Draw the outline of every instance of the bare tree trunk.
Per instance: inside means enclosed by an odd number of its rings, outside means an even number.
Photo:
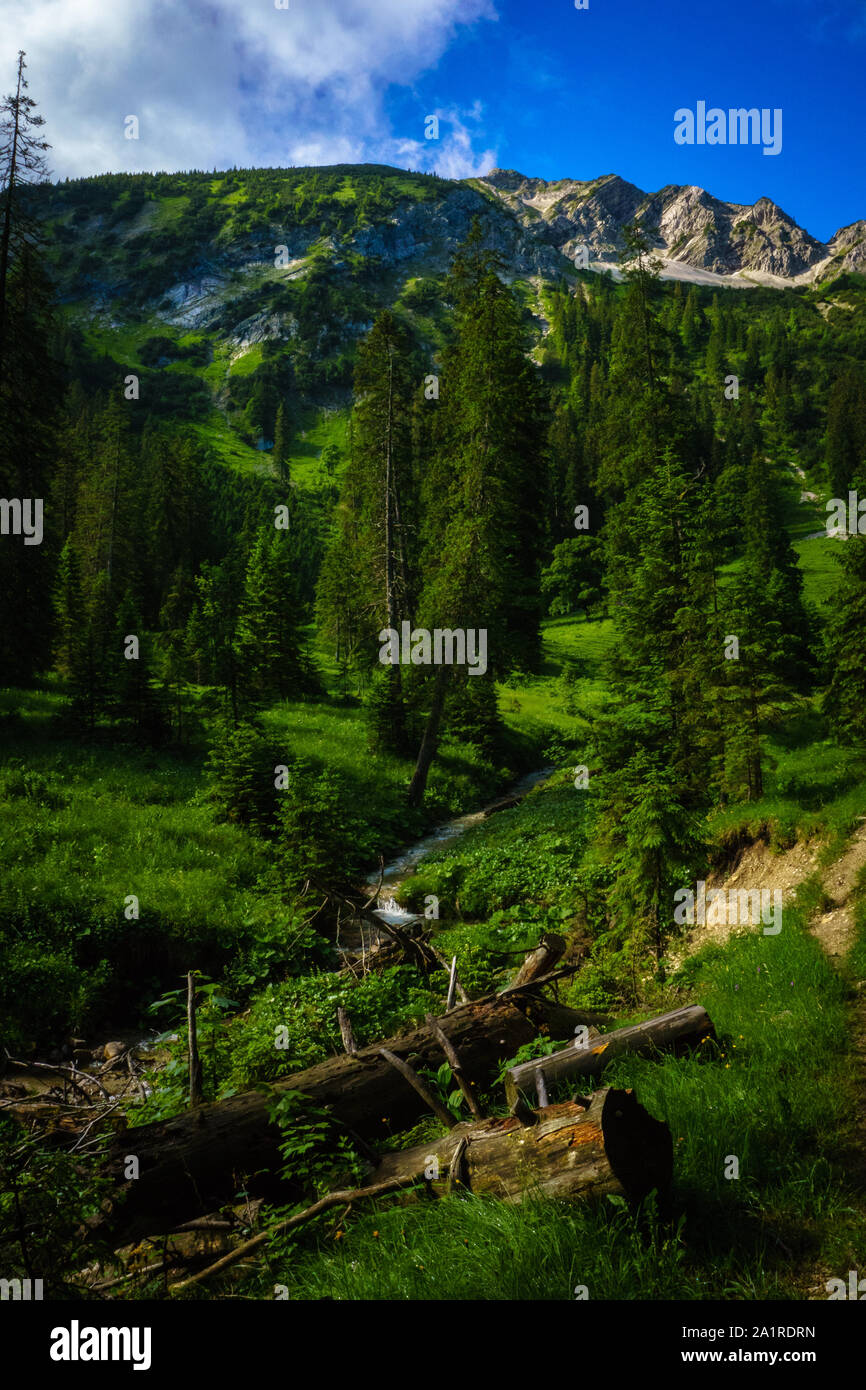
[[[444,701],[449,668],[440,664],[436,677],[431,708],[425,728],[415,767],[408,791],[408,799],[411,806],[418,806],[423,799],[430,767],[434,758],[438,744],[438,735]]]
[[[400,490],[395,476],[393,483],[394,523],[401,594],[401,602],[402,610],[408,617],[409,609],[409,591],[408,570],[406,560],[405,538],[400,505]]]
[[[338,1006],[337,1013],[337,1019],[341,1034],[344,1050],[347,1055],[355,1055],[357,1051],[357,1047],[351,1023],[349,1016],[344,1008]]]
[[[538,947],[526,956],[518,972],[511,983],[512,987],[524,985],[539,977],[552,971],[565,952],[567,944],[564,938],[555,933],[543,933]]]

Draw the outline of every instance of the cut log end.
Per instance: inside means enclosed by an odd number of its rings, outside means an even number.
[[[664,1195],[669,1189],[673,1172],[673,1143],[669,1128],[664,1122],[655,1119],[640,1105],[631,1089],[625,1091],[609,1089],[604,1099],[601,1120],[606,1155],[612,1169],[628,1197],[634,1201],[643,1200],[653,1189]]]

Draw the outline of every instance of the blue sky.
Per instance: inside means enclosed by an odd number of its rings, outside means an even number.
[[[723,4],[589,0],[589,10],[578,11],[565,0],[544,0],[540,5],[498,0],[498,22],[482,21],[454,41],[434,72],[425,74],[414,93],[394,90],[387,101],[396,125],[409,127],[419,95],[429,108],[478,98],[484,106],[478,137],[496,150],[499,165],[549,179],[567,176],[585,179],[612,171],[650,191],[669,183],[696,184],[729,201],[749,203],[766,194],[821,239],[866,214],[863,113],[866,84],[866,3],[730,0]],[[783,143],[779,155],[764,155],[760,146],[678,146],[673,139],[673,112],[700,100],[710,106],[783,109]]]
[[[866,214],[861,95],[866,67],[866,0],[731,0],[726,4],[684,6],[680,0],[590,0],[586,11],[567,0],[291,0],[279,11],[271,0],[23,0],[2,0],[0,17],[0,90],[12,88],[16,49],[26,49],[31,93],[45,116],[55,178],[112,171],[376,161],[463,177],[499,166],[550,179],[617,173],[648,191],[670,184],[697,184],[728,201],[749,203],[766,194],[821,240]],[[772,157],[758,146],[676,145],[673,112],[700,102],[719,107],[782,108],[783,149]],[[440,139],[424,140],[425,116],[440,117]],[[124,138],[125,116],[139,117],[139,139]]]

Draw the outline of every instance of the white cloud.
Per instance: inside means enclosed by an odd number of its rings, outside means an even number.
[[[476,101],[470,111],[461,111],[454,108],[438,109],[426,114],[438,116],[440,124],[440,139],[415,141],[406,139],[390,141],[391,154],[387,157],[382,153],[382,162],[391,162],[415,169],[435,170],[440,176],[457,179],[478,176],[487,172],[497,164],[496,151],[489,147],[478,153],[473,144],[473,132],[466,122],[480,123],[483,113],[481,103]]]
[[[389,84],[410,85],[436,65],[461,28],[497,18],[490,0],[289,0],[289,10],[276,10],[272,0],[49,0],[4,0],[0,9],[0,53],[7,55],[0,79],[4,93],[14,88],[14,53],[26,49],[31,94],[45,118],[54,178],[109,171],[369,161],[402,163],[460,178],[495,163],[494,151],[474,152],[481,109],[440,111],[443,127],[440,141],[414,140],[391,128],[384,101]],[[125,140],[123,122],[127,115],[139,116],[140,139]],[[428,112],[419,109],[418,132]]]

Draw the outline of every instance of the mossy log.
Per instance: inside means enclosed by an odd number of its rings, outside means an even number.
[[[639,1103],[632,1090],[602,1088],[584,1103],[568,1102],[514,1116],[458,1125],[443,1137],[412,1149],[385,1155],[369,1180],[370,1186],[410,1175],[426,1176],[437,1195],[463,1187],[477,1195],[490,1195],[512,1204],[521,1201],[526,1193],[558,1198],[597,1198],[611,1193],[636,1202],[655,1189],[666,1194],[672,1177],[673,1147],[668,1125],[651,1117]]]

